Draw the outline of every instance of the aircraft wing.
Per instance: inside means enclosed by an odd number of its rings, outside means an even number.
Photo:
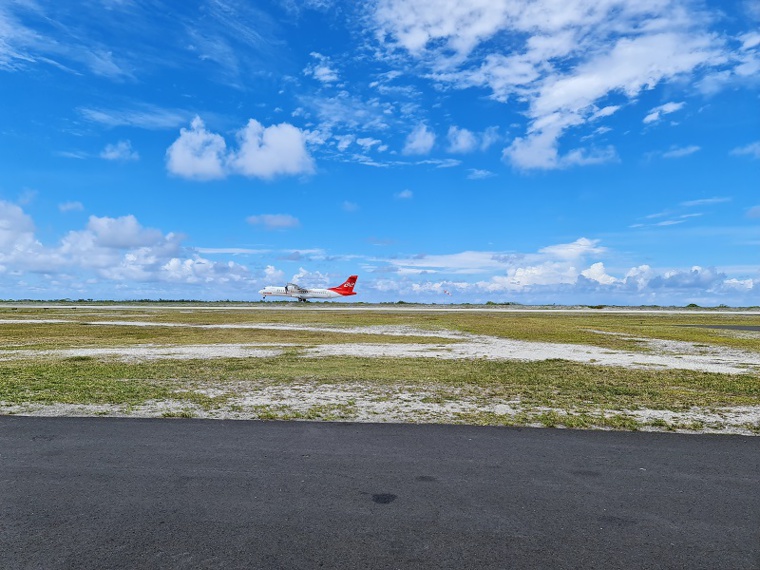
[[[288,283],[285,287],[286,292],[293,294],[306,293],[308,292],[308,289],[303,288],[293,283]]]

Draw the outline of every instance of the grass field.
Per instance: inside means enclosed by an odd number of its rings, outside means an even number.
[[[124,307],[74,307],[0,306],[0,413],[123,415],[471,423],[495,425],[535,425],[632,429],[676,429],[760,433],[760,332],[702,328],[706,325],[760,326],[760,315],[582,312],[498,311],[330,310],[328,306],[281,306],[230,308],[162,307],[153,304]],[[593,357],[581,362],[553,357],[552,346],[612,359],[629,354],[628,365],[599,365]],[[521,348],[539,346],[542,354],[526,359],[513,359],[499,353],[501,340],[518,343]],[[730,356],[740,373],[727,374],[698,369],[704,359],[720,361]],[[314,351],[351,346],[352,357]],[[251,351],[231,358],[219,350],[227,347]],[[464,347],[490,346],[488,354],[462,351]],[[382,356],[393,349],[414,351],[403,357]]]

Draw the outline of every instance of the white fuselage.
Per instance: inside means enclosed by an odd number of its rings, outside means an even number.
[[[273,286],[266,286],[258,292],[265,298],[270,296],[283,297],[288,297],[300,299],[331,299],[343,296],[327,289],[304,289],[300,288],[296,290],[290,290],[290,288]]]

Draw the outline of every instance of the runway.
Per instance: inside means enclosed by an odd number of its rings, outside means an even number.
[[[696,309],[667,307],[606,306],[602,308],[594,308],[586,306],[525,305],[443,304],[410,304],[314,301],[306,303],[294,301],[224,303],[195,301],[173,303],[153,302],[149,303],[81,304],[36,302],[10,302],[0,303],[0,308],[15,309],[132,311],[172,311],[186,311],[190,309],[202,311],[304,311],[410,313],[539,313],[562,314],[679,315],[724,316],[760,316],[760,309],[752,308],[726,308],[716,309],[708,308]]]
[[[627,568],[756,569],[760,566],[760,438],[750,437],[420,425],[83,418],[40,418],[0,416],[0,568]]]

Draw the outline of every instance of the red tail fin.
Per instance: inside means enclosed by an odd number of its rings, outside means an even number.
[[[329,290],[337,293],[344,296],[348,296],[357,294],[353,290],[358,277],[357,275],[351,275],[344,283],[337,287],[331,288]]]

